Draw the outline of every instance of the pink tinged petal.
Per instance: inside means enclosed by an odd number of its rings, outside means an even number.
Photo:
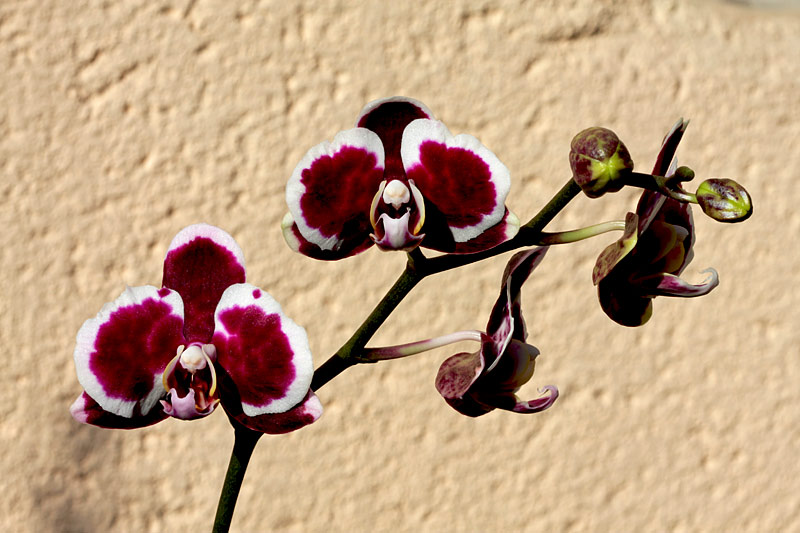
[[[439,393],[446,399],[459,399],[469,392],[470,387],[481,375],[485,366],[485,362],[482,353],[479,351],[474,353],[460,353],[450,357],[441,364],[435,381],[435,385]]]
[[[305,239],[294,222],[291,213],[287,213],[284,217],[281,225],[284,238],[291,249],[306,256],[320,260],[337,260],[352,256],[362,252],[372,246],[373,242],[368,232],[364,233],[361,240],[355,238],[344,241],[339,249],[331,250],[324,250],[315,244]]]
[[[187,342],[209,342],[214,330],[214,310],[224,290],[232,284],[244,282],[245,278],[244,256],[241,249],[232,237],[222,229],[206,224],[195,224],[180,231],[171,242],[164,264],[163,285],[178,292],[181,296],[186,307],[184,332]]]
[[[394,179],[403,178],[405,174],[401,157],[401,145],[403,132],[408,124],[417,119],[434,119],[433,114],[422,102],[406,97],[392,97],[369,102],[361,112],[356,122],[357,127],[366,128],[376,133],[379,137],[385,152],[385,179]]]
[[[216,326],[213,343],[217,350],[217,362],[222,371],[217,375],[221,382],[221,398],[227,409],[230,403],[241,403],[241,408],[247,417],[284,412],[298,404],[308,392],[313,374],[313,362],[305,330],[283,314],[280,305],[267,293],[250,284],[237,284],[228,288],[223,295],[215,312]],[[234,388],[238,399],[233,401],[232,388]]]
[[[330,251],[353,246],[353,241],[360,243],[371,229],[368,216],[372,199],[383,178],[384,157],[383,146],[375,133],[363,128],[357,128],[337,133],[332,143],[326,141],[310,149],[296,167],[286,186],[286,199],[291,216],[303,237],[323,250]]]
[[[106,411],[87,394],[83,392],[70,407],[70,413],[75,420],[82,423],[110,429],[135,429],[152,425],[165,419],[167,416],[161,409],[153,409],[146,415],[129,418],[123,417]]]
[[[241,409],[241,404],[236,403],[232,405],[228,404],[224,406],[228,414],[240,423],[252,430],[269,434],[282,434],[297,430],[316,421],[322,415],[323,409],[320,401],[313,391],[309,390],[303,400],[297,405],[285,412],[261,415],[250,417],[244,414]]]
[[[594,285],[596,285],[612,272],[616,265],[632,251],[638,242],[638,216],[633,213],[628,213],[626,217],[624,234],[620,239],[603,250],[597,260],[593,270],[592,277]]]
[[[548,385],[539,391],[542,392],[549,392],[548,396],[541,397],[534,400],[526,401],[518,400],[515,406],[510,410],[519,413],[528,414],[540,412],[548,408],[554,404],[559,395],[558,389],[553,385]]]
[[[175,291],[148,286],[129,287],[113,302],[106,304],[95,317],[86,321],[78,332],[74,358],[79,381],[87,393],[107,412],[126,418],[148,415],[165,394],[160,378],[166,366],[173,357],[178,346],[183,343],[183,303],[179,294]]]
[[[671,274],[665,273],[636,281],[642,285],[641,291],[646,295],[652,297],[658,296],[687,297],[696,297],[706,295],[719,285],[719,277],[717,272],[712,268],[702,271],[711,275],[702,283],[695,285],[689,283],[677,276]]]
[[[464,134],[453,136],[441,121],[419,119],[410,123],[404,132],[401,150],[402,159],[408,178],[414,181],[424,197],[443,218],[455,242],[467,242],[501,222],[506,212],[504,203],[510,188],[510,174],[506,166],[489,150],[474,137]],[[426,233],[432,233],[426,224]]]

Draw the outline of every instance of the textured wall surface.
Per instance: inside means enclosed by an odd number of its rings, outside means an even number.
[[[3,413],[0,417],[0,527],[5,531],[208,531],[234,436],[223,413],[192,424],[171,420],[143,430],[115,432],[79,425],[67,413],[79,390],[71,356],[79,326],[128,285],[160,284],[162,259],[172,236],[183,226],[204,220],[232,232],[246,253],[249,280],[270,291],[308,332],[318,366],[346,340],[404,267],[404,256],[374,251],[330,265],[291,253],[280,236],[285,181],[308,148],[350,127],[364,103],[397,93],[421,99],[455,132],[476,135],[511,168],[513,183],[508,206],[526,220],[569,178],[566,154],[573,133],[593,124],[617,130],[643,170],[649,167],[667,128],[681,115],[692,119],[678,156],[701,175],[739,178],[755,199],[755,215],[745,224],[725,227],[698,214],[695,258],[685,277],[699,282],[704,267],[716,266],[722,283],[711,295],[695,300],[658,299],[652,321],[638,330],[615,325],[600,310],[589,276],[595,257],[616,235],[553,249],[525,287],[523,301],[533,343],[543,352],[524,395],[535,396],[538,385],[557,384],[563,395],[550,410],[532,417],[496,412],[475,420],[462,417],[443,402],[432,385],[441,360],[472,345],[444,348],[409,359],[350,369],[319,392],[326,411],[320,422],[291,435],[262,439],[252,459],[232,528],[238,531],[342,532],[347,531],[800,531],[800,324],[797,317],[800,139],[800,14],[691,0],[611,1],[584,0],[411,2],[151,1],[5,0],[0,3],[0,256]],[[406,342],[461,329],[483,328],[497,291],[505,257],[425,280],[380,330],[372,345]],[[567,229],[620,217],[634,206],[636,192],[625,191],[600,200],[577,199],[549,227]]]

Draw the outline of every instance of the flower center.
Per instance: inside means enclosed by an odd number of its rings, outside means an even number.
[[[399,180],[393,180],[388,183],[384,189],[382,197],[384,202],[393,206],[395,209],[399,209],[401,205],[405,204],[410,200],[411,196],[409,189],[404,183]]]
[[[176,355],[167,366],[162,376],[162,382],[167,393],[167,399],[161,402],[167,415],[186,420],[202,417],[212,413],[218,402],[216,395],[216,372],[213,364],[216,359],[216,349],[213,344],[193,344],[188,347],[179,346]]]

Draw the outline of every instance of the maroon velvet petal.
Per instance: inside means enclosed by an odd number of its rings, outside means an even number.
[[[343,247],[352,249],[354,243],[359,243],[372,229],[369,219],[370,206],[383,178],[384,152],[380,140],[376,134],[364,128],[356,128],[337,133],[332,143],[324,142],[310,149],[296,167],[286,186],[286,200],[292,217],[304,239],[327,251],[336,251]]]
[[[83,392],[70,407],[70,412],[74,419],[79,422],[104,428],[115,429],[136,429],[152,425],[165,419],[168,415],[161,409],[152,409],[147,415],[128,418],[116,415],[105,410],[87,394]]]
[[[294,251],[315,259],[322,260],[338,260],[355,255],[364,251],[373,245],[373,241],[368,232],[353,235],[353,237],[348,239],[343,239],[340,248],[333,250],[324,250],[315,244],[307,240],[300,232],[290,213],[287,213],[282,222],[282,227],[283,235],[290,248]]]
[[[196,224],[180,230],[171,243],[164,262],[163,285],[178,292],[182,297],[185,307],[185,319],[184,334],[188,342],[210,343],[214,328],[214,311],[219,300],[226,288],[233,284],[245,282],[244,258],[241,249],[230,235],[219,228],[205,224]]]
[[[652,315],[653,306],[652,299],[641,295],[637,288],[633,287],[627,280],[616,275],[612,275],[600,281],[597,286],[599,301],[604,312],[613,320],[621,325],[629,327],[637,327],[646,323]]]
[[[465,242],[475,238],[485,231],[501,222],[505,214],[504,202],[510,188],[510,175],[508,170],[496,156],[471,135],[462,134],[454,137],[440,121],[420,119],[413,122],[404,130],[401,154],[408,179],[413,180],[423,195],[445,219],[453,238],[457,242]],[[430,235],[436,228],[431,228],[426,224],[422,231]]]
[[[254,416],[270,413],[279,413],[291,409],[301,401],[309,389],[313,372],[312,358],[305,330],[283,314],[280,305],[267,293],[250,284],[237,284],[228,288],[221,298],[215,314],[216,324],[213,343],[217,350],[217,362],[224,376],[231,381],[222,388],[220,396],[224,405],[231,406],[230,386],[235,387],[237,398],[245,415]]]
[[[378,135],[384,147],[385,159],[385,179],[404,179],[405,173],[401,157],[401,145],[403,132],[408,124],[417,119],[434,119],[433,114],[422,102],[406,97],[391,97],[370,102],[361,112],[356,122],[357,126],[369,129]]]
[[[87,320],[78,332],[74,358],[79,381],[86,391],[105,411],[126,418],[148,414],[165,394],[161,381],[161,375],[169,361],[175,356],[177,347],[185,342],[183,335],[183,306],[180,296],[174,291],[147,286],[127,288],[114,302],[105,305],[95,318]]]
[[[242,411],[240,403],[234,402],[232,406],[228,404],[223,404],[228,414],[240,423],[252,430],[270,434],[282,434],[294,431],[314,422],[321,416],[323,410],[320,401],[313,391],[309,390],[306,396],[299,404],[287,411],[281,413],[267,414],[251,417],[246,416]]]

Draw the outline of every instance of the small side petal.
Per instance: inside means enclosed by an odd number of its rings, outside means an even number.
[[[236,420],[250,429],[268,434],[282,434],[297,430],[316,421],[322,414],[323,410],[320,400],[310,389],[304,399],[296,406],[284,412],[250,417],[246,415],[240,410],[232,412],[226,408],[229,414]]]
[[[305,330],[283,314],[281,307],[269,294],[250,284],[238,284],[230,287],[223,294],[215,313],[215,329],[213,343],[217,350],[218,364],[222,371],[218,375],[221,385],[221,399],[227,410],[232,403],[240,402],[244,414],[251,417],[259,415],[285,412],[299,403],[308,392],[313,374],[313,362]]]
[[[679,277],[671,274],[665,273],[655,276],[636,281],[642,285],[641,291],[651,297],[659,296],[686,297],[696,297],[706,295],[719,285],[719,277],[717,272],[712,267],[703,271],[710,274],[707,280],[700,284],[695,285],[691,284]]]
[[[178,346],[185,343],[182,333],[183,325],[183,306],[180,296],[174,291],[147,286],[127,288],[114,302],[106,304],[95,317],[86,321],[78,332],[74,356],[78,380],[88,394],[107,412],[126,418],[147,415],[165,394],[161,381],[161,376],[166,366],[173,357]]]
[[[624,234],[620,239],[603,250],[599,256],[593,269],[592,278],[595,286],[606,277],[615,268],[617,264],[631,252],[635,246],[638,240],[638,216],[633,213],[627,213],[626,218]]]
[[[401,152],[402,159],[408,178],[414,181],[424,197],[443,216],[455,242],[466,242],[477,237],[485,231],[501,222],[506,210],[504,203],[510,188],[510,174],[508,168],[487,148],[471,135],[463,134],[453,136],[442,122],[428,119],[419,119],[410,123],[404,131]],[[431,229],[426,224],[425,233],[432,234]]]
[[[147,415],[128,418],[111,413],[105,410],[87,394],[83,392],[70,407],[70,413],[75,420],[82,423],[110,429],[135,429],[150,426],[167,418],[167,414],[159,409],[152,409]]]
[[[195,224],[185,228],[177,234],[171,243],[164,262],[163,285],[178,292],[183,300],[186,310],[186,321],[184,333],[187,341],[208,343],[213,333],[213,314],[217,303],[224,290],[232,284],[244,282],[245,278],[244,256],[241,249],[232,237],[222,229],[206,224]]]
[[[662,145],[658,154],[652,173],[656,175],[667,176],[673,162],[677,148],[690,121],[680,118],[672,127],[663,140]]]
[[[337,133],[332,143],[325,141],[310,149],[296,167],[286,186],[286,200],[292,217],[304,239],[326,251],[334,251],[344,248],[353,248],[367,236],[372,228],[369,219],[369,212],[373,197],[383,179],[384,159],[384,150],[378,135],[364,128],[355,128]]]
[[[549,392],[549,395],[538,398],[534,400],[526,401],[518,400],[515,406],[510,410],[519,413],[528,414],[540,412],[548,408],[554,404],[559,395],[558,389],[553,385],[547,385],[539,392]]]

